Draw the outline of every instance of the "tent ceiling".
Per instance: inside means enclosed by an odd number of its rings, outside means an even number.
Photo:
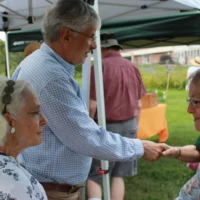
[[[103,23],[102,28],[103,32],[114,32],[116,35],[120,43],[126,48],[136,48],[160,46],[194,44],[200,44],[200,33],[199,26],[200,16],[199,11],[193,11],[200,7],[198,0],[125,0],[121,1],[117,0],[99,0],[99,10]],[[12,30],[39,30],[42,17],[48,7],[57,0],[0,0],[0,13],[6,11],[10,14],[9,21],[9,29]],[[41,41],[42,37],[40,31],[36,33],[27,32],[19,34],[19,32],[12,34],[9,33],[9,51],[18,51],[26,46],[30,42],[36,40]],[[35,24],[28,24],[27,20],[28,16],[34,16],[35,20]],[[3,27],[3,21],[0,21],[0,27]],[[196,14],[191,14],[191,11],[198,13]],[[5,6],[10,8],[6,10]],[[180,2],[185,4],[178,3]],[[0,20],[2,20],[1,16]],[[164,17],[157,17],[162,16]]]
[[[194,8],[187,5],[182,4],[172,0],[120,0],[99,0],[99,11],[103,22],[108,21],[124,20],[131,19],[144,18],[146,17],[170,15],[176,14],[181,12],[194,10]]]
[[[1,18],[0,16],[0,30],[4,30],[4,24],[2,17],[5,16],[2,12],[7,12],[8,14],[8,30],[16,30],[25,29],[30,30],[39,29],[41,25],[41,20],[44,14],[48,8],[51,4],[57,0],[1,0],[0,3],[0,14]],[[32,24],[29,24],[28,19],[29,16],[33,16],[34,20]]]
[[[180,13],[182,11],[191,11],[196,9],[194,8],[198,8],[198,4],[194,4],[196,0],[183,0],[184,4],[176,2],[181,0],[119,0],[99,0],[99,11],[103,22],[121,20],[135,19],[140,18],[164,15],[168,15]],[[30,30],[39,29],[41,20],[43,15],[49,6],[57,0],[0,0],[0,13],[7,12],[9,17],[8,28],[10,30],[22,29],[26,30]],[[34,24],[28,24],[28,20],[27,20],[29,16],[33,16],[35,20]],[[0,30],[3,30],[6,24],[3,21],[1,16],[0,18],[0,27],[2,27]],[[4,14],[0,14],[2,16]]]
[[[185,13],[177,15],[168,16],[160,17],[155,17],[143,19],[131,20],[126,20],[118,22],[107,22],[103,24],[102,28],[102,32],[113,32],[116,36],[120,44],[125,48],[137,48],[161,46],[187,45],[192,44],[200,44],[200,28],[199,24],[200,20],[200,11]]]
[[[200,28],[199,24],[200,18],[200,12],[193,12],[191,13],[187,13],[176,15],[164,17],[155,17],[143,19],[129,20],[120,21],[116,22],[104,22],[101,31],[104,32],[113,32],[116,36],[120,44],[125,48],[143,48],[159,46],[167,46],[196,44],[200,44]],[[42,35],[40,30],[36,31],[24,31],[10,32],[8,33],[9,45],[9,51],[23,51],[24,47],[28,44],[33,41],[42,41]]]

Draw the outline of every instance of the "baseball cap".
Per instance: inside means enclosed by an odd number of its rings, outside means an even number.
[[[118,47],[122,50],[124,49],[119,45],[119,44],[114,34],[112,33],[103,33],[100,35],[101,43],[101,47],[105,48],[117,46]]]

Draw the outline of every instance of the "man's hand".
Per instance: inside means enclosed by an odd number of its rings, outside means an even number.
[[[143,158],[148,161],[155,161],[159,159],[162,155],[162,152],[169,148],[167,144],[162,143],[158,144],[150,141],[142,140],[143,147],[144,149],[144,153]]]

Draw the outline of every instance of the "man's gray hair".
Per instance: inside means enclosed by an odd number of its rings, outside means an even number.
[[[22,109],[26,104],[26,103],[25,99],[28,92],[29,91],[30,91],[34,92],[29,82],[28,82],[24,80],[19,80],[17,81],[16,81],[14,87],[13,85],[14,90],[12,94],[10,94],[11,96],[11,103],[6,105],[6,112],[9,112],[15,119],[20,118],[20,113]],[[5,95],[5,91],[4,90],[7,85],[7,83],[8,79],[6,77],[0,76],[0,131],[0,146],[5,144],[3,143],[5,143],[8,132],[8,129],[9,125],[7,121],[4,117],[3,114],[5,106],[5,105],[2,101],[3,96]]]
[[[73,29],[80,32],[81,31],[91,26],[97,28],[95,29],[100,29],[101,23],[100,17],[99,16],[93,8],[88,4],[81,0],[58,0],[47,12],[44,16],[42,23],[42,33],[45,41],[46,40],[47,40],[51,42],[58,40],[61,28],[66,27]]]

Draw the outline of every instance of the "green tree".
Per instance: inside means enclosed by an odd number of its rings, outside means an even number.
[[[9,55],[10,72],[12,76],[12,72],[13,73],[15,69],[20,63],[24,58],[24,56],[23,52],[10,52]]]
[[[24,57],[23,52],[10,52],[9,54],[9,58],[10,72],[12,76],[12,72],[13,73],[15,69],[23,59]],[[6,75],[6,58],[5,49],[5,45],[4,41],[0,40],[0,75]]]
[[[6,75],[6,59],[5,50],[5,46],[4,41],[0,40],[0,74],[2,75]]]

